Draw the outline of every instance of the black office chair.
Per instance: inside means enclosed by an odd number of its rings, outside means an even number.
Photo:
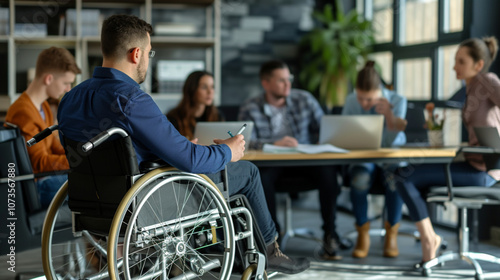
[[[448,186],[444,187],[435,187],[431,189],[428,195],[427,202],[440,203],[450,202],[458,207],[461,218],[461,225],[459,229],[459,251],[447,253],[433,259],[427,262],[422,265],[422,271],[423,275],[427,276],[431,274],[431,268],[449,261],[458,260],[463,260],[474,266],[475,272],[475,279],[479,280],[483,280],[483,271],[478,261],[483,261],[500,264],[500,258],[489,254],[473,252],[469,251],[469,228],[467,224],[467,215],[468,209],[480,209],[484,205],[500,204],[500,181],[491,187],[477,186],[453,187],[453,183],[449,172],[450,164],[446,166],[448,174],[447,178]],[[465,147],[460,149],[459,153],[468,153],[481,154],[486,164],[487,170],[500,169],[500,139],[496,127],[482,127],[475,129],[479,142],[483,147]]]
[[[0,212],[0,219],[8,224],[12,222],[15,226],[15,230],[5,226],[0,227],[0,254],[4,255],[10,253],[10,247],[14,245],[16,254],[29,249],[39,248],[41,245],[41,233],[46,211],[42,206],[39,197],[39,193],[35,183],[35,178],[55,174],[53,173],[33,174],[31,163],[28,155],[24,137],[22,136],[18,127],[12,124],[0,122],[0,167],[0,195],[7,200],[6,209]],[[67,215],[61,215],[61,223],[71,223],[71,218],[68,209],[66,205],[61,213],[67,213]],[[71,231],[67,231],[67,235],[60,235],[64,238],[71,238]],[[11,242],[15,239],[15,244]]]

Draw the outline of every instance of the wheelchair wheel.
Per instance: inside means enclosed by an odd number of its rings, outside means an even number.
[[[99,257],[102,255],[94,245],[99,243],[85,231],[80,237],[74,237],[72,232],[71,213],[66,202],[68,187],[67,181],[60,189],[52,201],[47,212],[44,222],[42,233],[42,262],[45,275],[47,279],[86,279],[98,275],[95,279],[101,279],[108,276],[107,268],[105,259]],[[101,247],[107,248],[107,244],[101,244]]]
[[[234,229],[226,201],[217,188],[206,176],[180,172],[167,169],[157,169],[146,174],[138,180],[125,196],[116,212],[110,231],[108,249],[110,263],[109,272],[112,279],[130,279],[134,278],[147,279],[192,279],[196,278],[211,279],[228,279],[231,273],[235,251]]]

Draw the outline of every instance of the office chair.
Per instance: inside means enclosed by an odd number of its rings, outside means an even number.
[[[10,246],[15,246],[15,253],[19,253],[26,250],[40,247],[41,233],[46,210],[42,207],[35,181],[36,177],[56,174],[53,173],[34,174],[28,154],[24,138],[21,134],[19,128],[13,124],[0,122],[0,166],[0,195],[5,198],[9,210],[0,211],[0,219],[6,223],[12,221],[15,225],[15,231],[12,231],[6,226],[0,228],[0,252],[2,255],[10,253]],[[65,215],[66,219],[61,219],[62,224],[65,221],[71,224],[71,219],[69,215]],[[15,244],[9,242],[9,237],[15,238]],[[68,232],[67,238],[71,238],[71,232]],[[70,212],[66,205],[65,211]]]
[[[459,229],[459,251],[447,253],[433,259],[427,262],[422,265],[422,274],[426,276],[430,275],[433,267],[446,262],[456,260],[462,260],[467,262],[473,266],[475,270],[475,280],[483,280],[483,271],[478,261],[483,261],[500,264],[500,258],[489,254],[474,252],[469,251],[469,228],[467,222],[467,213],[468,209],[480,209],[484,205],[489,205],[500,204],[500,182],[496,182],[492,187],[476,186],[454,187],[451,179],[450,168],[450,164],[446,165],[447,177],[447,186],[431,188],[427,200],[428,202],[441,203],[450,202],[458,207],[462,223]],[[483,127],[475,129],[479,142],[484,147],[464,147],[459,150],[459,153],[468,153],[481,154],[486,164],[487,170],[500,169],[500,140],[496,127]]]

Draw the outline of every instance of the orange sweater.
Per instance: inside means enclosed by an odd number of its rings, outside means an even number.
[[[35,106],[25,91],[9,108],[6,117],[6,121],[14,124],[18,126],[26,141],[30,139],[35,135],[44,129],[54,124],[54,120],[52,112],[47,101],[42,104],[42,109],[45,115],[45,122],[39,111]],[[69,169],[69,165],[66,158],[63,148],[59,141],[57,132],[55,132],[36,145],[27,148],[34,172],[36,173],[61,170]]]

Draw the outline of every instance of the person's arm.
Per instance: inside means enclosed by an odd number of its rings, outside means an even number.
[[[500,107],[500,80],[497,76],[493,74],[488,74],[487,77],[489,86],[486,89],[487,95],[488,93],[488,98],[498,107]]]
[[[222,170],[225,166],[232,158],[232,153],[230,147],[226,144],[206,146],[193,144],[180,134],[161,112],[149,95],[144,93],[129,101],[123,111],[123,113],[126,117],[126,123],[127,129],[131,134],[138,153],[144,158],[155,155],[175,167],[187,172],[198,173],[214,173]]]
[[[27,149],[33,169],[35,173],[55,171],[70,169],[64,152],[60,154],[53,153],[52,149],[53,143],[57,141],[53,135],[50,135],[43,141]],[[13,120],[15,120],[15,123],[19,128],[26,141],[30,139],[44,129],[45,124],[41,123],[37,123],[33,120],[35,116],[32,116],[27,112],[23,110],[19,110],[15,113],[11,114]]]

